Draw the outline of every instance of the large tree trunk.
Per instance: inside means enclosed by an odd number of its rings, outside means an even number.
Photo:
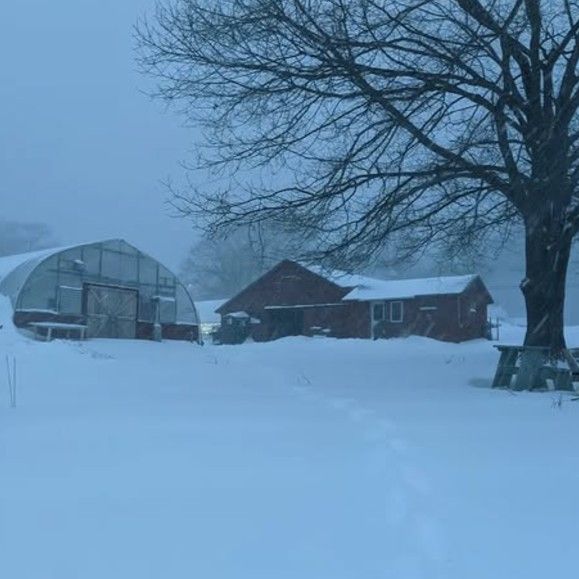
[[[551,212],[549,216],[535,216],[526,222],[526,276],[521,285],[525,299],[527,314],[527,330],[524,345],[548,347],[551,355],[558,356],[566,347],[564,333],[564,312],[565,288],[572,238],[565,226],[565,220],[563,214],[555,215]]]

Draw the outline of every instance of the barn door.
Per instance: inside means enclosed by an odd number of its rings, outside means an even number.
[[[137,309],[138,305],[138,292],[134,290],[116,287],[88,285],[85,288],[86,295],[85,299],[88,337],[110,338],[136,338]]]
[[[303,311],[296,309],[280,309],[278,310],[271,310],[271,318],[273,329],[273,336],[277,338],[289,336],[303,335],[304,315]]]

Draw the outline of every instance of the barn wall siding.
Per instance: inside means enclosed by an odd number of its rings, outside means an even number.
[[[222,315],[234,312],[243,311],[252,314],[263,314],[267,306],[290,306],[337,303],[341,300],[348,291],[343,288],[291,261],[283,261],[222,306],[217,311]]]
[[[377,322],[372,322],[372,308],[374,301],[343,301],[351,289],[341,287],[297,264],[287,260],[279,264],[224,305],[218,311],[223,315],[235,312],[245,312],[261,322],[252,329],[252,338],[257,341],[266,341],[297,333],[308,336],[320,334],[338,338],[389,338],[419,335],[445,341],[454,342],[486,337],[487,329],[487,305],[493,301],[483,283],[478,279],[459,295],[436,295],[379,302],[389,305],[393,301],[403,301],[404,315],[402,322],[392,322],[388,319]],[[280,327],[281,311],[286,311],[286,318],[300,319],[299,330],[293,323],[291,333],[285,333]]]
[[[368,302],[345,302],[345,305],[337,308],[327,309],[327,318],[328,326],[330,330],[329,335],[333,337],[342,338],[363,338],[367,339],[371,337],[370,316],[370,310]],[[315,312],[312,312],[313,321],[315,326]]]
[[[377,337],[388,338],[416,335],[428,337],[442,341],[457,342],[486,337],[487,333],[487,305],[486,296],[477,290],[468,290],[462,294],[456,295],[421,296],[410,300],[402,300],[404,305],[404,318],[402,323],[396,323],[387,321],[377,324],[376,329]],[[477,309],[474,314],[470,311],[473,307]]]

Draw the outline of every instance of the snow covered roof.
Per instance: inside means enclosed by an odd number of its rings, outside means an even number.
[[[439,295],[452,295],[461,293],[479,276],[475,275],[456,276],[394,280],[381,280],[369,278],[360,278],[353,290],[346,295],[343,299],[347,301],[361,301],[414,298],[418,296]]]
[[[14,303],[18,293],[28,277],[35,269],[41,263],[52,256],[71,248],[73,246],[66,246],[46,249],[22,254],[0,257],[0,293],[10,297],[13,303]]]
[[[113,238],[109,239],[88,241],[75,244],[49,248],[31,252],[0,257],[0,293],[2,293],[2,282],[18,270],[25,271],[27,275],[38,265],[52,256],[72,249],[89,246],[97,244],[106,244],[116,242],[121,242],[129,245],[144,255],[147,255],[130,244],[121,238]],[[155,257],[147,256],[156,261]]]
[[[349,274],[345,272],[337,270],[328,270],[318,266],[313,265],[309,265],[299,262],[300,265],[319,276],[324,278],[344,288],[353,287],[369,283],[372,281],[381,281],[371,278],[355,274]]]
[[[379,279],[337,271],[331,272],[326,272],[314,266],[304,266],[314,273],[323,277],[344,288],[353,288],[342,300],[346,301],[364,301],[413,298],[418,296],[439,295],[454,295],[462,293],[479,276],[475,274],[456,276],[448,276],[425,278],[390,280]]]
[[[249,318],[251,317],[247,312],[243,311],[239,311],[235,312],[232,312],[225,315],[228,317],[240,319]]]
[[[67,248],[51,248],[32,252],[1,257],[0,258],[0,284],[3,279],[19,267],[25,264],[34,262],[35,264]]]

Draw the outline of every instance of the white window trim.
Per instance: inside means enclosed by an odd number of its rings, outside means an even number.
[[[402,301],[392,301],[389,308],[390,312],[389,311],[390,315],[389,317],[391,323],[403,323],[404,317],[404,302]],[[395,304],[400,304],[400,319],[394,319],[393,314],[393,305]]]

